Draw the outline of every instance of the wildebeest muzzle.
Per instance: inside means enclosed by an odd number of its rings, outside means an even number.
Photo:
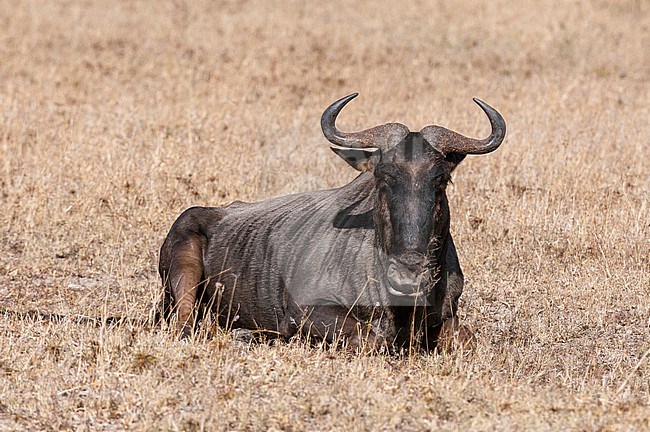
[[[402,297],[403,296],[418,297],[424,293],[423,288],[429,278],[429,271],[426,265],[427,261],[423,255],[412,253],[408,253],[396,258],[391,256],[388,261],[387,276],[387,282],[388,291],[393,295]]]

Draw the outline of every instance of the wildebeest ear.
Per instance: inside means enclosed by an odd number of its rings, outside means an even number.
[[[331,150],[344,160],[355,169],[359,171],[371,171],[380,159],[381,153],[380,149],[372,147],[364,148],[352,148],[336,146],[330,146]]]
[[[457,153],[450,153],[446,155],[445,154],[445,159],[447,162],[450,168],[450,172],[452,172],[460,162],[462,162],[466,156],[465,154]]]

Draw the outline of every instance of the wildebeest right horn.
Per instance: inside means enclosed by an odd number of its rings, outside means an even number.
[[[351,132],[353,133],[339,131],[335,126],[336,118],[344,106],[358,95],[358,93],[353,93],[340,99],[329,106],[323,113],[321,119],[321,124],[322,130],[325,136],[331,143],[344,148],[361,148],[371,150],[379,150],[386,151],[403,139],[409,133],[409,129],[404,125],[397,123],[390,123],[378,126],[359,132]]]
[[[504,139],[506,132],[506,125],[502,116],[493,108],[484,102],[476,98],[473,98],[474,102],[478,104],[488,117],[492,129],[490,135],[486,138],[481,140],[477,139],[469,138],[440,126],[427,126],[420,131],[423,137],[434,147],[443,154],[455,153],[464,154],[483,154],[491,152],[497,149]]]

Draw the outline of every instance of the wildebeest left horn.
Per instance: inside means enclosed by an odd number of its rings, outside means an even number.
[[[506,125],[502,116],[493,108],[484,102],[476,98],[472,99],[477,103],[486,114],[491,124],[492,129],[490,135],[486,138],[481,140],[477,139],[469,138],[455,132],[439,126],[428,126],[421,130],[422,136],[434,147],[444,154],[454,153],[465,154],[483,154],[491,152],[497,149],[503,141],[506,133]]]
[[[404,125],[397,123],[390,123],[378,126],[359,132],[343,132],[338,130],[335,125],[336,119],[343,107],[353,99],[358,96],[358,93],[353,93],[340,99],[329,106],[323,113],[321,119],[321,124],[322,130],[326,138],[333,144],[340,147],[349,148],[361,148],[369,150],[375,150],[379,149],[385,151],[389,149],[400,141],[409,133],[409,129]]]

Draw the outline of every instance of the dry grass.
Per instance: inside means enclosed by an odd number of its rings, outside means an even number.
[[[0,429],[264,430],[458,429],[463,430],[650,430],[650,373],[649,176],[650,4],[646,1],[545,1],[527,5],[510,2],[415,2],[407,6],[378,3],[327,2],[317,8],[296,2],[230,1],[161,2],[125,1],[106,2],[4,0],[0,13],[0,306],[19,313],[34,309],[73,316],[123,316],[137,321],[95,326],[74,320],[46,321],[7,312],[0,314]],[[161,288],[155,268],[158,249],[173,219],[187,206],[257,198],[342,185],[356,174],[330,152],[319,128],[319,114],[330,102],[355,90],[362,94],[341,117],[341,128],[353,129],[396,120],[417,128],[434,122],[475,136],[487,134],[488,123],[470,98],[477,95],[500,110],[508,122],[509,134],[501,150],[488,156],[468,158],[457,170],[450,192],[453,231],[467,278],[461,314],[479,332],[476,354],[409,357],[357,356],[292,343],[248,346],[223,333],[182,343],[166,332],[136,323],[150,314]]]

